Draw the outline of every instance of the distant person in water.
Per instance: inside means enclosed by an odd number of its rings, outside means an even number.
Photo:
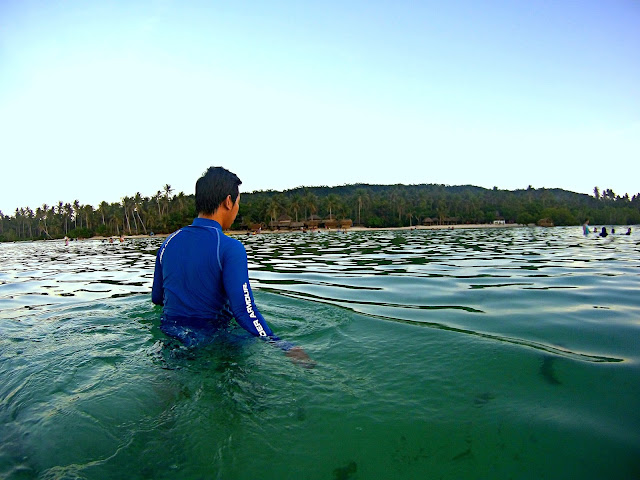
[[[631,235],[631,228],[628,228],[628,231],[624,234],[627,235]]]
[[[195,203],[198,214],[191,225],[181,228],[166,238],[157,253],[152,291],[152,302],[163,307],[161,328],[163,332],[189,346],[203,345],[211,341],[215,333],[229,327],[232,318],[249,333],[279,346],[295,362],[310,367],[313,363],[303,349],[281,339],[275,335],[256,306],[248,276],[248,262],[245,248],[239,240],[227,236],[222,232],[232,225],[238,213],[240,199],[239,186],[242,182],[235,174],[221,167],[210,167],[195,184]]]
[[[598,235],[601,237],[607,237],[608,235],[606,228],[607,227],[602,227],[601,233]]]
[[[588,235],[589,233],[589,219],[586,219],[583,225],[583,233],[584,235]]]

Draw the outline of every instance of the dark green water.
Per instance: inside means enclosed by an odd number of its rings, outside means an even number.
[[[279,350],[244,335],[240,329],[192,352],[169,342],[158,329],[160,311],[149,303],[154,256],[161,239],[144,239],[113,245],[97,241],[0,244],[0,479],[446,479],[531,478],[640,479],[640,235],[616,236],[613,241],[582,237],[579,228],[521,228],[442,231],[398,231],[242,236],[250,258],[250,274],[262,313],[279,335],[304,347],[318,364],[312,371],[292,364]]]

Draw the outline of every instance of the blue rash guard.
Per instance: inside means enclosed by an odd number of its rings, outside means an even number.
[[[232,315],[239,325],[252,334],[274,342],[284,350],[289,350],[293,345],[278,338],[272,331],[255,305],[248,277],[247,256],[244,247],[240,241],[226,236],[218,222],[202,218],[195,218],[192,224],[173,233],[164,241],[157,253],[152,292],[152,302],[163,307],[161,329],[165,334],[179,339],[188,346],[206,343],[218,330],[227,327]]]

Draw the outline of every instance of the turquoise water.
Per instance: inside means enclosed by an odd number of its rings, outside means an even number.
[[[97,241],[0,244],[0,479],[349,479],[640,478],[640,234],[605,239],[583,237],[579,228],[513,228],[495,229],[392,231],[244,236],[257,303],[277,334],[304,347],[318,364],[313,370],[294,365],[277,348],[245,336],[241,329],[222,335],[204,349],[191,351],[172,343],[158,330],[160,310],[149,302],[154,256],[161,239],[128,240],[122,245]]]

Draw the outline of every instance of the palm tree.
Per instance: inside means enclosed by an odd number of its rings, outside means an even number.
[[[153,205],[149,202],[148,207],[145,212],[145,225],[148,226],[149,230],[153,231],[160,232],[159,228],[159,216]]]
[[[369,205],[371,200],[366,190],[360,187],[356,192],[357,200],[357,224],[361,225],[362,222],[361,217],[361,213],[362,209]]]
[[[318,200],[316,195],[311,192],[307,192],[303,198],[303,203],[305,207],[305,218],[308,218],[306,213],[306,209],[309,208],[309,215],[314,215],[317,211],[317,202]]]
[[[302,205],[302,199],[300,195],[299,194],[295,194],[292,198],[290,203],[290,207],[294,210],[295,214],[295,218],[296,224],[298,221],[298,212]]]
[[[131,234],[131,227],[129,219],[128,210],[129,201],[129,197],[122,197],[121,202],[124,212],[124,220],[126,220],[126,224],[129,234],[130,236]],[[125,223],[123,220],[123,231]]]
[[[74,228],[77,228],[77,222],[80,211],[80,204],[79,200],[75,199],[73,203],[74,215],[74,224],[75,224]],[[82,226],[82,221],[80,217],[81,223],[81,228]]]
[[[268,217],[269,213],[269,202],[267,198],[263,196],[259,197],[250,204],[243,204],[250,209],[250,211],[255,213],[248,215],[254,220],[258,219],[258,222],[266,221]]]
[[[85,217],[85,227],[88,229],[92,228],[91,227],[91,220],[93,216],[94,212],[94,209],[92,205],[86,205],[81,208],[81,210]]]
[[[106,201],[102,201],[99,205],[98,210],[101,214],[102,220],[102,224],[105,225],[105,215],[108,211],[109,206],[107,202]]]
[[[402,218],[406,204],[406,200],[399,189],[394,189],[391,194],[391,204],[394,205],[396,210],[398,214],[398,224],[402,226]]]
[[[603,198],[608,199],[612,201],[614,200],[616,196],[613,190],[611,189],[606,189],[603,193]]]
[[[20,238],[20,230],[18,226],[19,225],[18,220],[20,219],[22,222],[23,224],[23,220],[22,218],[24,213],[24,209],[22,209],[16,208],[15,214],[16,224],[16,231],[18,235],[18,238]]]
[[[37,220],[37,237],[41,237],[42,233],[46,228],[41,227],[43,215],[43,211],[41,207],[37,207],[35,213],[35,217]]]
[[[48,232],[50,228],[55,234],[56,228],[56,213],[55,215],[56,210],[55,206],[50,206],[48,209],[46,216]],[[43,207],[47,206],[46,203]]]
[[[448,215],[448,207],[445,200],[440,198],[437,200],[437,204],[436,208],[438,216],[439,222],[438,222],[441,226],[444,222],[444,220]]]
[[[156,201],[158,209],[158,216],[161,217],[162,215],[162,213],[160,207],[160,201],[162,194],[160,190],[159,189],[154,197],[154,198]]]
[[[165,184],[163,188],[164,188],[165,198],[165,215],[168,215],[169,204],[170,200],[170,195],[173,191],[173,190],[170,184]]]
[[[183,192],[179,192],[178,194],[174,196],[174,199],[173,199],[177,206],[178,212],[183,213],[186,205],[186,198]]]
[[[71,204],[70,203],[66,203],[65,205],[64,203],[64,210],[65,230],[65,236],[68,232],[68,220],[70,220],[73,213],[73,208]]]
[[[273,223],[277,219],[281,206],[276,196],[273,196],[270,201],[269,204],[268,210],[270,215],[271,222]]]
[[[43,230],[47,237],[51,238],[51,237],[48,231],[47,218],[49,213],[48,208],[48,204],[44,203],[41,208],[38,217],[41,222],[42,220],[43,226]]]
[[[414,217],[414,215],[413,211],[409,211],[411,212],[406,213],[406,216],[409,220],[410,225],[408,226],[412,227],[412,221]],[[416,219],[418,220],[417,216]]]
[[[334,208],[338,207],[340,202],[340,199],[336,194],[332,193],[327,196],[326,203],[327,201],[327,207],[329,211],[329,219],[333,218],[333,214],[332,212]]]
[[[31,208],[27,206],[26,209],[26,213],[28,220],[29,233],[29,237],[32,238],[33,236],[33,231],[32,229],[34,221],[35,216],[34,212]]]
[[[142,198],[140,192],[137,192],[133,200],[134,209],[134,213],[138,218],[143,228],[145,235],[147,232],[146,227],[140,215],[140,211],[142,210]],[[136,232],[137,230],[137,223],[136,225]],[[135,215],[134,218],[135,220]]]
[[[119,220],[119,213],[121,205],[117,202],[109,205],[106,216],[107,221],[107,225],[111,227],[110,231],[113,232],[115,227],[115,231],[117,235],[120,235]],[[123,223],[123,234],[124,232],[124,221]]]

